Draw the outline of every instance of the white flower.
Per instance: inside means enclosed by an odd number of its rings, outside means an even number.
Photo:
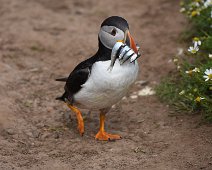
[[[206,0],[204,3],[205,8],[206,8],[212,5],[212,0]]]
[[[209,54],[209,58],[212,59],[212,54]]]
[[[184,72],[187,74],[192,75],[192,72],[200,72],[200,69],[195,67],[193,70],[190,70]]]
[[[197,46],[193,46],[195,47],[190,46],[188,50],[190,52],[193,54],[195,54],[198,50],[199,52],[199,47]]]
[[[189,17],[194,17],[198,15],[200,15],[200,11],[199,10],[195,10],[191,12],[191,16]]]
[[[200,69],[195,67],[192,71],[195,72],[200,72]]]
[[[200,102],[202,100],[206,98],[200,97],[198,96],[195,100],[196,102]]]
[[[199,52],[199,47],[201,44],[201,40],[200,42],[199,38],[196,37],[194,38],[193,39],[194,46],[190,46],[188,50],[190,52],[193,54],[195,54],[198,50]]]
[[[178,65],[177,68],[179,71],[181,68],[181,66]]]
[[[195,6],[198,7],[201,5],[197,2],[195,2]]]
[[[205,75],[203,76],[205,79],[205,81],[212,80],[212,68],[208,69],[206,69],[205,73],[204,71]]]
[[[195,37],[196,38],[193,38],[194,47],[200,46],[201,44],[201,40],[200,42],[199,38]]]
[[[174,63],[177,63],[178,61],[177,57],[176,59],[175,57],[173,60]]]
[[[200,40],[198,41],[194,41],[194,47],[198,47],[198,44],[200,46],[201,45],[201,41]]]
[[[190,71],[185,71],[186,74],[192,75],[193,70],[188,70]]]
[[[180,95],[184,95],[185,94],[185,90],[183,90],[178,94]]]
[[[187,10],[185,8],[181,8],[180,11],[181,13]]]

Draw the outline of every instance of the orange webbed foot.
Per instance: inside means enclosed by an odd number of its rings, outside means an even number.
[[[96,134],[95,139],[98,140],[105,141],[109,141],[120,140],[122,137],[119,135],[117,135],[109,134],[105,132],[100,131]]]

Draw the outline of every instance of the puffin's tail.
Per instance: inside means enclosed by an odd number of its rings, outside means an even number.
[[[65,91],[64,94],[61,96],[54,99],[62,101],[66,102],[67,97],[67,93]],[[62,77],[64,78],[59,78],[55,79],[55,81],[66,82],[68,78],[69,77]]]
[[[66,95],[67,97],[66,92],[61,96],[54,99],[66,102],[66,97],[67,99]]]
[[[59,78],[55,79],[55,81],[59,81],[66,82],[68,78],[69,77],[62,77],[64,78]]]

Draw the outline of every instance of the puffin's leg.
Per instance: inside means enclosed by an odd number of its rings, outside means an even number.
[[[81,136],[83,136],[84,132],[84,123],[81,112],[80,111],[80,110],[73,106],[69,104],[67,104],[68,107],[75,113],[76,113],[77,118],[78,122],[78,129],[80,133]]]
[[[117,135],[114,135],[106,133],[104,129],[105,114],[106,113],[100,113],[100,128],[98,133],[96,134],[95,139],[100,140],[105,140],[103,141],[112,140],[116,140],[121,139],[121,136]]]

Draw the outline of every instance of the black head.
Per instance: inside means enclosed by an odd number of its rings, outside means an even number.
[[[116,42],[120,41],[127,44],[129,46],[136,52],[137,52],[137,50],[135,44],[135,43],[129,32],[129,27],[128,23],[124,18],[117,16],[112,16],[106,19],[105,19],[101,25],[101,27],[99,33],[99,43],[101,47],[102,48],[106,47],[106,48],[111,50],[116,43]]]
[[[129,26],[127,21],[123,18],[118,16],[112,16],[104,20],[102,24],[101,23],[101,27],[106,26],[113,26],[120,29],[124,32],[128,29],[129,31]]]

